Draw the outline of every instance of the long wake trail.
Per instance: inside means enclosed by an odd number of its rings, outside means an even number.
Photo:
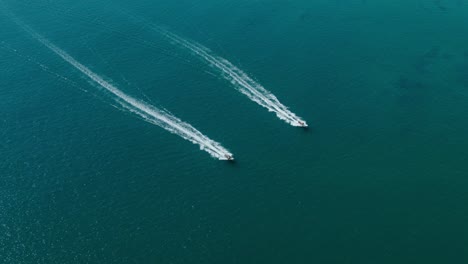
[[[236,88],[238,90],[253,101],[266,108],[271,112],[275,113],[277,117],[293,126],[307,127],[307,123],[291,111],[277,99],[277,97],[270,92],[243,71],[231,63],[230,61],[215,54],[208,48],[200,44],[181,37],[160,26],[149,24],[152,29],[158,32],[172,42],[188,50],[202,60],[221,73],[222,77],[233,84]]]
[[[199,145],[201,149],[207,152],[213,157],[222,160],[232,159],[232,154],[219,143],[210,139],[188,123],[182,121],[168,112],[157,108],[141,100],[131,97],[104,79],[84,65],[79,62],[70,55],[47,39],[36,32],[16,19],[14,19],[16,23],[22,27],[26,31],[35,39],[82,73],[94,82],[103,88],[112,95],[114,100],[122,107],[128,111],[135,114],[147,122],[156,125],[193,143]]]

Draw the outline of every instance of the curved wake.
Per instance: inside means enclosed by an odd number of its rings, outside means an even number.
[[[151,25],[152,29],[160,33],[168,39],[178,45],[187,49],[195,55],[216,69],[221,72],[223,78],[229,81],[242,93],[248,97],[253,101],[266,108],[271,112],[275,113],[277,117],[285,121],[293,126],[307,127],[307,123],[291,111],[284,105],[270,92],[240,69],[234,65],[228,60],[216,55],[208,48],[200,44],[183,38],[161,27],[155,25]]]
[[[63,50],[30,28],[15,21],[21,26],[34,38],[64,60],[114,96],[114,100],[122,107],[138,116],[147,122],[161,127],[174,134],[176,134],[189,141],[200,146],[201,149],[207,152],[212,156],[221,160],[225,160],[232,159],[232,154],[218,143],[208,138],[188,123],[182,121],[165,110],[161,110],[143,101],[134,98],[128,95],[104,79],[76,60]]]

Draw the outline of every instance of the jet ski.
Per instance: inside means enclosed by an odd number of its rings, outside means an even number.
[[[227,160],[230,161],[234,160],[233,156],[229,154],[226,154],[224,155]]]

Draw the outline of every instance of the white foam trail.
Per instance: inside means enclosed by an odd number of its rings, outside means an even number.
[[[210,49],[200,44],[183,38],[159,26],[151,25],[152,29],[160,33],[174,43],[187,49],[214,68],[221,72],[223,78],[229,81],[241,92],[255,102],[273,112],[281,119],[294,126],[307,126],[307,123],[291,111],[284,105],[270,92],[240,69],[227,60],[214,54]]]
[[[76,60],[67,53],[36,32],[24,25],[17,23],[21,26],[33,37],[60,57],[84,74],[94,82],[99,85],[114,96],[114,100],[119,103],[122,107],[144,119],[147,122],[161,127],[172,133],[176,134],[189,141],[200,146],[201,149],[206,151],[212,156],[221,160],[225,160],[233,155],[218,143],[210,139],[189,124],[182,121],[168,112],[157,108],[143,101],[134,98],[128,95],[104,79]]]

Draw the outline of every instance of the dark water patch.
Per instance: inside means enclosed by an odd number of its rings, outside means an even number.
[[[423,55],[417,58],[415,63],[414,66],[415,70],[419,73],[426,73],[430,70],[427,69],[433,64],[435,60],[439,59],[441,56],[441,48],[438,46],[434,46],[423,54]]]
[[[435,6],[441,11],[445,11],[444,12],[448,10],[447,6],[444,4],[442,0],[438,0],[434,1]]]
[[[418,3],[419,8],[427,11],[429,10],[428,6],[427,8],[423,1],[419,0]]]
[[[440,47],[437,46],[430,49],[430,50],[426,52],[423,56],[424,59],[435,59],[439,57],[440,53]]]
[[[468,61],[456,66],[455,72],[456,70],[456,82],[465,87],[468,87]]]
[[[449,61],[453,59],[454,57],[454,55],[449,53],[444,53],[442,56],[443,59],[445,60],[449,60]]]
[[[416,107],[425,101],[427,88],[421,81],[415,80],[405,76],[400,76],[398,80],[394,84],[397,91],[397,102],[399,106],[406,107],[412,107],[412,108]]]
[[[400,76],[398,80],[396,82],[396,87],[401,91],[408,91],[421,90],[425,87],[424,86],[420,81],[416,81],[404,76]]]
[[[248,7],[246,12],[239,18],[238,22],[242,30],[254,30],[260,27],[264,27],[268,25],[268,23],[274,22],[276,17],[282,14],[281,9],[278,5],[272,4],[267,7],[260,5],[256,3],[251,3]]]
[[[372,16],[366,15],[355,15],[353,16],[348,16],[341,19],[340,21],[345,23],[368,22],[375,22],[375,19],[372,18]]]
[[[435,0],[431,1],[421,0],[418,2],[419,8],[420,8],[429,12],[435,12],[444,13],[450,11],[451,9],[458,8],[462,7],[464,4],[464,0],[449,1],[447,0]]]
[[[427,118],[427,111],[429,103],[430,93],[430,88],[427,83],[412,76],[401,75],[394,83],[396,95],[395,101],[398,111],[398,130],[400,138],[411,138],[416,135],[423,133]]]
[[[306,9],[306,10],[302,12],[299,16],[299,20],[301,23],[311,21],[313,17],[311,9]]]

